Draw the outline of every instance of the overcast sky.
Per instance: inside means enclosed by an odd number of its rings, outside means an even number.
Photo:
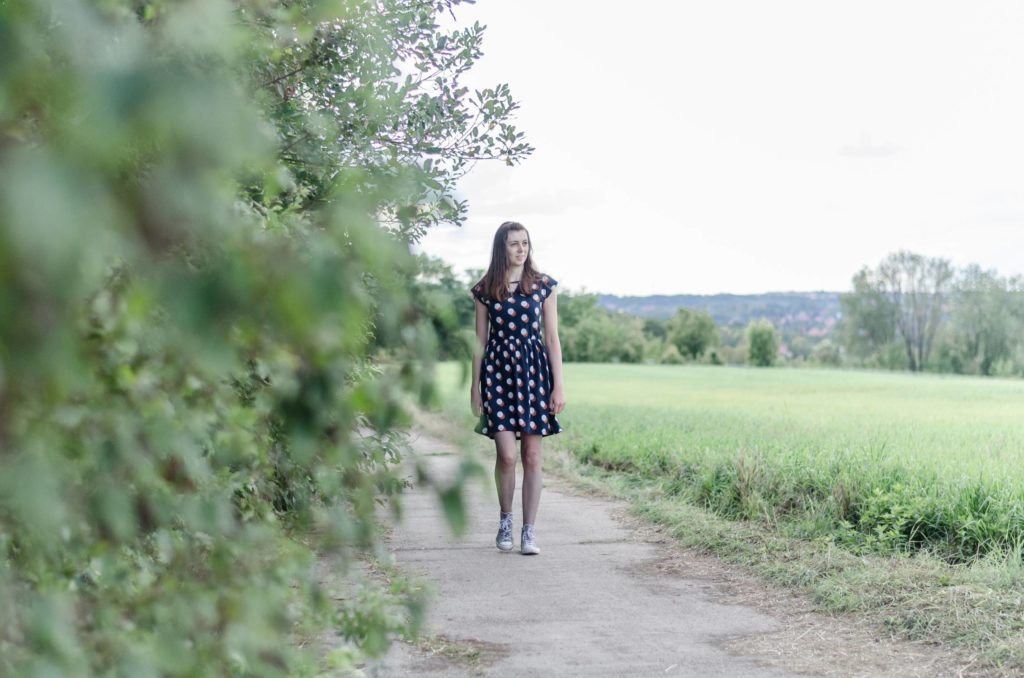
[[[1024,273],[1024,2],[702,1],[619,3],[572,0],[483,0],[457,10],[458,23],[485,23],[484,55],[466,84],[484,87],[507,81],[521,107],[516,122],[538,150],[519,167],[480,163],[460,184],[461,195],[471,202],[466,226],[433,230],[422,242],[423,251],[444,258],[458,269],[486,267],[494,231],[503,220],[519,220],[530,229],[539,265],[570,289],[625,294],[847,290],[853,273],[900,248],[994,268],[1005,274]]]

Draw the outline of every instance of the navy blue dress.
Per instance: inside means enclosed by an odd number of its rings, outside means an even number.
[[[550,396],[553,383],[547,351],[541,335],[542,306],[558,281],[543,274],[532,286],[530,293],[525,295],[517,286],[515,292],[502,301],[489,298],[478,283],[472,290],[473,296],[487,307],[490,330],[481,365],[479,388],[483,402],[483,411],[475,431],[493,439],[497,432],[514,431],[518,440],[523,433],[545,436],[561,433],[562,428],[550,409]]]

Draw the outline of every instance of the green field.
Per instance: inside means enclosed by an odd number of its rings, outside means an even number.
[[[860,371],[589,364],[565,365],[568,410],[559,418],[567,431],[553,440],[570,451],[578,461],[659,483],[666,494],[703,506],[728,517],[765,521],[802,536],[834,538],[854,547],[912,550],[926,548],[950,560],[966,560],[993,550],[1021,549],[1024,533],[1024,382],[1018,381]],[[457,364],[445,364],[438,371],[445,408],[468,415],[468,387]]]

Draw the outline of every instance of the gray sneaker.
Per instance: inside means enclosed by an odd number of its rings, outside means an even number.
[[[535,555],[540,553],[540,549],[534,542],[533,526],[531,525],[524,524],[521,533],[521,553],[524,555]]]
[[[514,547],[512,528],[512,513],[502,514],[500,520],[499,529],[495,540],[497,548],[502,551],[509,551]]]

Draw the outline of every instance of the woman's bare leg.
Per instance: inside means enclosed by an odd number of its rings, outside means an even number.
[[[521,452],[523,467],[522,501],[523,507],[523,524],[533,525],[537,515],[542,486],[541,451],[542,435],[522,435]]]
[[[516,444],[515,433],[506,431],[495,434],[496,453],[496,461],[494,474],[501,512],[509,514],[512,510],[512,504],[515,491]]]

